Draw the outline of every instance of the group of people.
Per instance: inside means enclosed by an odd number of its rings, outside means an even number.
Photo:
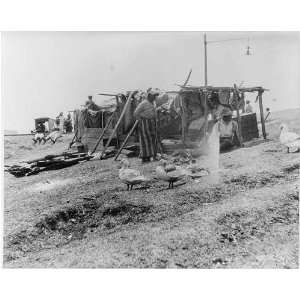
[[[73,130],[71,114],[69,113],[68,112],[67,118],[64,118],[63,112],[62,112],[56,117],[55,122],[56,128],[57,128],[65,133],[71,133]]]
[[[55,126],[53,130],[47,134],[45,126],[46,125],[42,122],[37,124],[34,137],[33,140],[34,144],[40,144],[43,142],[44,145],[47,141],[51,141],[54,145],[58,139],[61,138],[63,133],[69,133],[73,131],[72,120],[70,112],[65,119],[62,112],[56,117],[55,122]]]
[[[159,95],[157,91],[150,89],[147,94],[147,97],[139,104],[135,110],[134,115],[135,119],[139,120],[138,127],[140,150],[140,157],[142,160],[142,162],[148,162],[152,159],[155,160],[156,158],[158,146],[157,121],[157,116],[156,112],[155,101],[158,95]],[[232,119],[233,112],[228,108],[224,108],[219,119],[215,120],[219,122],[220,144],[220,151],[228,150],[234,147],[242,147],[243,145],[239,135],[237,122]],[[246,103],[248,104],[247,111],[252,112],[252,107],[250,107],[250,103]]]
[[[47,141],[51,141],[53,145],[54,144],[55,144],[58,139],[62,137],[62,134],[60,130],[56,128],[51,132],[47,135],[46,134],[44,131],[42,133],[37,127],[33,140],[34,144],[39,143],[40,145],[42,141],[44,145]]]

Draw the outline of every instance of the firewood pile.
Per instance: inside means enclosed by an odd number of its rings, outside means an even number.
[[[8,172],[16,177],[20,177],[33,175],[43,171],[60,169],[74,165],[82,161],[90,160],[93,156],[86,154],[88,153],[70,152],[63,152],[65,153],[54,155],[48,155],[44,157],[37,159],[20,163],[20,164],[8,166],[5,166],[5,171]]]

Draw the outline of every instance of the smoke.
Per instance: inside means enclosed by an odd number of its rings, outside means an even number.
[[[219,132],[218,123],[215,123],[213,127],[211,132],[207,140],[207,159],[209,164],[209,168],[210,172],[215,172],[219,171],[220,167],[220,161],[219,163],[220,157],[220,150]]]
[[[197,163],[202,167],[206,168],[209,172],[209,175],[205,177],[205,181],[209,184],[218,184],[220,177],[220,153],[219,128],[218,123],[215,123],[212,128],[207,137],[202,139],[199,145],[199,150],[200,148],[203,154]]]

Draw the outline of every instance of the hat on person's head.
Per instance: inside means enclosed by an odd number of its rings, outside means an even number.
[[[159,95],[159,91],[155,89],[151,89],[153,88],[149,89],[148,88],[147,95],[148,96],[154,96],[152,97]]]
[[[222,116],[232,116],[233,113],[232,112],[229,108],[224,108],[222,112]]]

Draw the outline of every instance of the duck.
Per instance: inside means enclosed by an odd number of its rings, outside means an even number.
[[[176,182],[182,179],[183,179],[186,174],[183,169],[176,167],[177,166],[172,167],[166,163],[168,162],[164,160],[161,160],[159,164],[156,168],[156,175],[157,179],[168,182],[169,184],[168,188],[174,188],[174,182]]]
[[[287,125],[285,124],[281,124],[280,127],[280,134],[279,139],[281,143],[282,144],[287,147],[287,151],[288,153],[292,152],[298,152],[300,149],[300,137],[297,133],[291,132],[289,130]]]
[[[130,164],[128,160],[126,159],[122,159],[121,162],[121,167],[119,171],[119,178],[121,181],[127,185],[127,191],[132,190],[134,185],[142,184],[142,183],[150,181],[149,180],[149,179],[142,175],[140,171],[135,169],[129,168],[130,166]]]
[[[189,176],[193,179],[195,179],[209,174],[209,171],[205,168],[198,165],[196,160],[194,159],[192,159],[192,160],[187,168],[187,170],[188,176]]]

